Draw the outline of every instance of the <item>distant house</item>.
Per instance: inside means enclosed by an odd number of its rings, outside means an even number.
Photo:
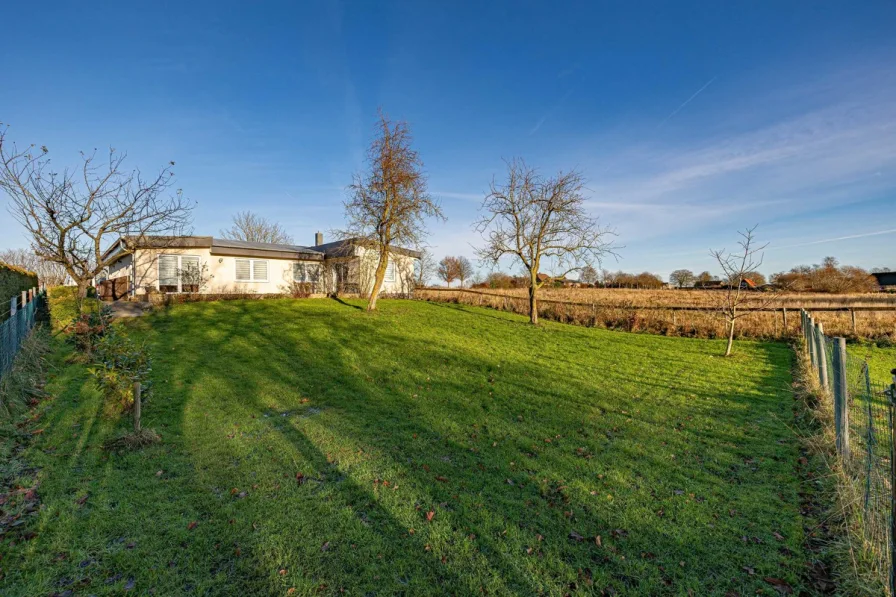
[[[875,272],[870,275],[876,278],[877,283],[882,291],[896,291],[896,272]]]
[[[724,287],[722,280],[706,280],[704,281],[696,281],[693,287],[696,289],[720,289]]]
[[[103,278],[108,279],[127,278],[127,284],[115,285],[124,288],[123,296],[142,298],[149,292],[222,294],[227,293],[279,294],[288,292],[293,283],[305,284],[312,294],[330,293],[338,290],[348,293],[366,293],[371,289],[379,253],[364,247],[360,239],[350,239],[324,244],[322,235],[317,233],[314,246],[307,246],[240,241],[201,236],[119,238],[104,254],[102,258],[114,257]],[[395,247],[391,253],[382,289],[385,294],[406,294],[412,290],[413,272],[419,252]]]

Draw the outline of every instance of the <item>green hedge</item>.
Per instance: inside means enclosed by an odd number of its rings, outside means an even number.
[[[0,302],[0,322],[9,317],[9,309],[10,299],[15,296],[19,296],[22,291],[38,287],[38,279],[36,274],[27,270],[15,266],[0,262]]]

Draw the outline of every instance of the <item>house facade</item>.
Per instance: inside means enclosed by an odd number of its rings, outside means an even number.
[[[326,295],[338,292],[348,294],[366,294],[372,287],[379,253],[365,248],[357,238],[325,244],[318,232],[315,246],[305,246],[239,241],[203,236],[120,238],[103,255],[112,259],[103,279],[117,280],[115,285],[126,289],[129,298],[142,299],[153,293],[173,294],[186,293],[225,294],[290,294],[297,286],[311,295]],[[413,273],[419,252],[396,248],[390,254],[389,263],[381,292],[385,294],[409,294],[413,288]]]

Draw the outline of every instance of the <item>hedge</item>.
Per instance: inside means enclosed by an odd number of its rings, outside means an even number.
[[[48,305],[52,329],[55,332],[63,329],[78,317],[78,301],[77,294],[79,289],[75,286],[58,286],[47,289]],[[99,308],[100,302],[94,297],[84,298],[84,312]]]
[[[0,262],[0,302],[0,321],[5,320],[9,315],[9,309],[10,299],[15,296],[19,296],[22,291],[38,287],[38,279],[36,274],[22,268],[12,265]]]

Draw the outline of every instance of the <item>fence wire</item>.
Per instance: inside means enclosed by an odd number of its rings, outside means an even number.
[[[36,294],[33,300],[26,301],[24,305],[18,306],[16,312],[3,322],[0,326],[0,377],[6,374],[12,367],[17,353],[23,341],[34,326],[36,312],[43,299],[42,295]]]
[[[852,497],[851,522],[862,539],[862,557],[868,560],[869,568],[879,575],[891,596],[896,594],[896,568],[894,542],[894,518],[896,507],[893,494],[896,477],[894,442],[894,404],[896,400],[896,384],[872,377],[868,361],[846,351],[845,339],[825,336],[822,325],[816,323],[808,313],[802,312],[804,346],[810,357],[813,369],[832,402],[837,449],[848,484],[845,495]]]

